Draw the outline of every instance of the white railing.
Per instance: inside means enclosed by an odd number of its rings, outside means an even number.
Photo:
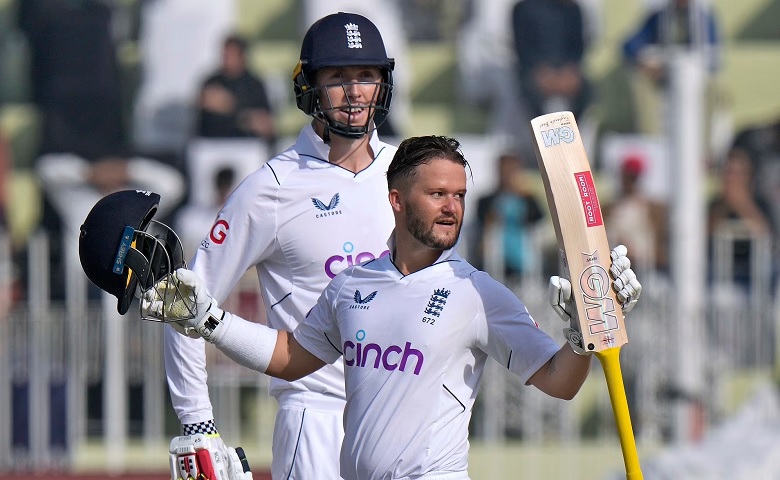
[[[29,263],[26,301],[0,310],[0,472],[68,469],[74,466],[74,456],[87,442],[104,444],[100,454],[111,460],[113,473],[138,467],[123,460],[122,450],[131,442],[165,447],[178,423],[170,406],[162,361],[162,325],[140,321],[134,308],[125,318],[116,313],[116,298],[99,293],[82,274],[68,273],[68,296],[64,302],[49,300],[48,236],[44,233],[35,233],[27,244]],[[685,320],[672,318],[675,290],[665,275],[642,271],[643,297],[628,319],[630,343],[622,350],[622,364],[637,439],[640,445],[657,445],[670,437],[673,407],[681,402],[692,402],[708,413],[703,428],[729,414],[733,380],[772,372],[777,356],[775,336],[777,317],[771,285],[771,256],[769,239],[749,237],[753,244],[755,285],[760,290],[741,297],[722,294],[730,288],[708,288],[707,330],[704,351],[696,352],[708,367],[707,392],[686,392],[669,382],[677,365],[675,322]],[[611,408],[598,361],[582,392],[571,402],[554,401],[532,388],[525,388],[509,373],[494,362],[489,362],[474,414],[473,441],[501,442],[518,438],[535,445],[552,442],[574,444],[591,439],[615,439]],[[267,399],[267,378],[232,363],[215,350],[209,349],[209,382],[217,420],[224,434],[256,441],[260,431],[269,432],[275,407],[274,401],[254,401],[251,419],[242,406],[247,395]],[[546,303],[546,279],[539,268],[532,277],[525,278],[516,291],[543,328],[562,342],[562,324]],[[720,263],[714,270],[722,281],[728,273],[728,255],[721,251],[741,236],[732,229],[719,233],[715,243]],[[9,288],[9,240],[0,233],[0,290]],[[246,298],[253,299],[256,292],[238,292],[230,308],[246,308]],[[533,242],[541,259],[543,234]],[[486,259],[487,265],[500,265],[500,259]],[[4,290],[0,298],[9,298]]]
[[[164,446],[177,431],[165,431],[166,421],[174,415],[168,399],[162,358],[164,325],[142,321],[134,308],[124,317],[117,314],[115,297],[98,291],[82,273],[67,272],[67,294],[65,302],[51,302],[49,296],[49,239],[44,231],[32,235],[27,245],[28,273],[26,302],[10,308],[0,316],[0,471],[43,471],[69,469],[73,464],[73,454],[88,441],[102,440],[102,451],[114,472],[134,467],[125,463],[124,451],[130,439],[152,446]],[[267,378],[230,362],[213,348],[208,347],[210,382],[216,418],[222,429],[241,435],[243,429],[251,428],[241,416],[240,389],[267,390]],[[7,236],[0,234],[0,267],[10,260],[10,249]],[[245,292],[237,291],[228,301],[237,306]],[[9,276],[0,280],[0,288],[10,289]],[[271,402],[261,403],[264,408],[274,408]],[[246,301],[240,301],[241,308],[247,310]]]

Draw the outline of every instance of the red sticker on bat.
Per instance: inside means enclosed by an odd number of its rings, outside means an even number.
[[[583,207],[587,227],[599,226],[603,224],[599,202],[590,170],[583,172],[578,172],[574,174]]]

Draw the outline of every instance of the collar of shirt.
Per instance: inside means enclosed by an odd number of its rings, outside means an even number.
[[[311,124],[307,124],[301,131],[296,144],[296,148],[299,154],[318,158],[324,161],[329,161],[329,156],[330,148],[316,132]],[[375,156],[380,151],[379,138],[375,129],[373,129],[369,140],[369,144]]]
[[[443,262],[451,259],[457,256],[456,250],[461,238],[459,238],[457,243],[453,248],[443,251],[438,259],[433,263],[435,264]],[[388,237],[387,245],[390,253],[389,254],[390,259],[393,260],[395,251],[395,228],[391,233],[389,239]]]

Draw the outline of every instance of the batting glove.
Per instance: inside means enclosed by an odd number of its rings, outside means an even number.
[[[585,355],[587,353],[583,347],[582,335],[578,329],[579,325],[577,312],[572,295],[572,287],[571,283],[568,279],[554,275],[550,280],[548,288],[548,299],[553,309],[563,321],[567,322],[570,326],[563,330],[564,336],[576,354]]]
[[[243,450],[239,447],[235,449],[226,445],[218,434],[199,434],[179,436],[172,439],[169,450],[170,457],[171,479],[176,480],[204,479],[211,480],[254,480]]]
[[[165,276],[152,287],[143,292],[140,296],[140,305],[141,317],[148,320],[155,320],[170,324],[178,333],[194,338],[202,338],[189,324],[189,320],[197,315],[197,306],[194,292],[192,288],[182,283],[174,272]]]
[[[576,353],[583,354],[587,353],[583,347],[582,336],[578,329],[579,325],[576,306],[573,301],[571,281],[563,277],[553,276],[550,280],[548,288],[548,300],[553,309],[563,321],[569,323],[569,327],[564,330],[564,335]],[[613,281],[613,288],[616,293],[616,298],[621,305],[621,309],[624,315],[628,314],[634,307],[641,293],[642,287],[630,267],[631,263],[627,255],[627,248],[623,245],[619,245],[610,251],[612,262],[609,271]]]
[[[187,288],[191,289],[195,296],[196,310],[194,317],[186,320],[186,324],[180,326],[188,335],[192,336],[192,330],[207,341],[213,343],[219,340],[224,332],[224,328],[225,312],[218,307],[217,301],[210,296],[206,288],[199,277],[193,271],[181,268],[174,272],[179,281]]]
[[[634,272],[630,267],[631,263],[627,255],[627,248],[623,245],[619,245],[611,250],[610,255],[612,263],[609,270],[613,280],[613,288],[616,293],[616,297],[621,306],[624,315],[628,314],[634,307],[642,291],[642,286],[638,281]]]
[[[193,327],[189,326],[188,322],[180,321],[168,322],[168,324],[177,332],[182,335],[190,337],[195,339],[202,338],[198,333]]]

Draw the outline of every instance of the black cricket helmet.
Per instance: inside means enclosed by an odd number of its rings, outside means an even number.
[[[383,122],[389,112],[393,86],[392,72],[396,62],[387,56],[383,40],[377,27],[367,18],[359,14],[340,12],[323,17],[310,27],[303,40],[299,62],[295,68],[292,77],[297,106],[305,113],[324,123],[328,131],[349,138],[360,138]],[[369,121],[363,125],[345,124],[333,121],[327,114],[327,109],[323,109],[320,98],[327,95],[327,88],[335,85],[317,85],[315,75],[317,70],[327,67],[339,67],[342,66],[375,66],[381,69],[384,82],[378,83],[370,109]]]
[[[79,248],[80,261],[85,274],[96,286],[118,298],[117,311],[123,315],[127,312],[134,297],[154,288],[161,281],[178,268],[186,266],[181,242],[175,232],[166,225],[153,219],[158,209],[161,196],[152,192],[137,190],[124,190],[104,196],[94,205],[80,229]],[[151,318],[158,321],[163,318]]]

